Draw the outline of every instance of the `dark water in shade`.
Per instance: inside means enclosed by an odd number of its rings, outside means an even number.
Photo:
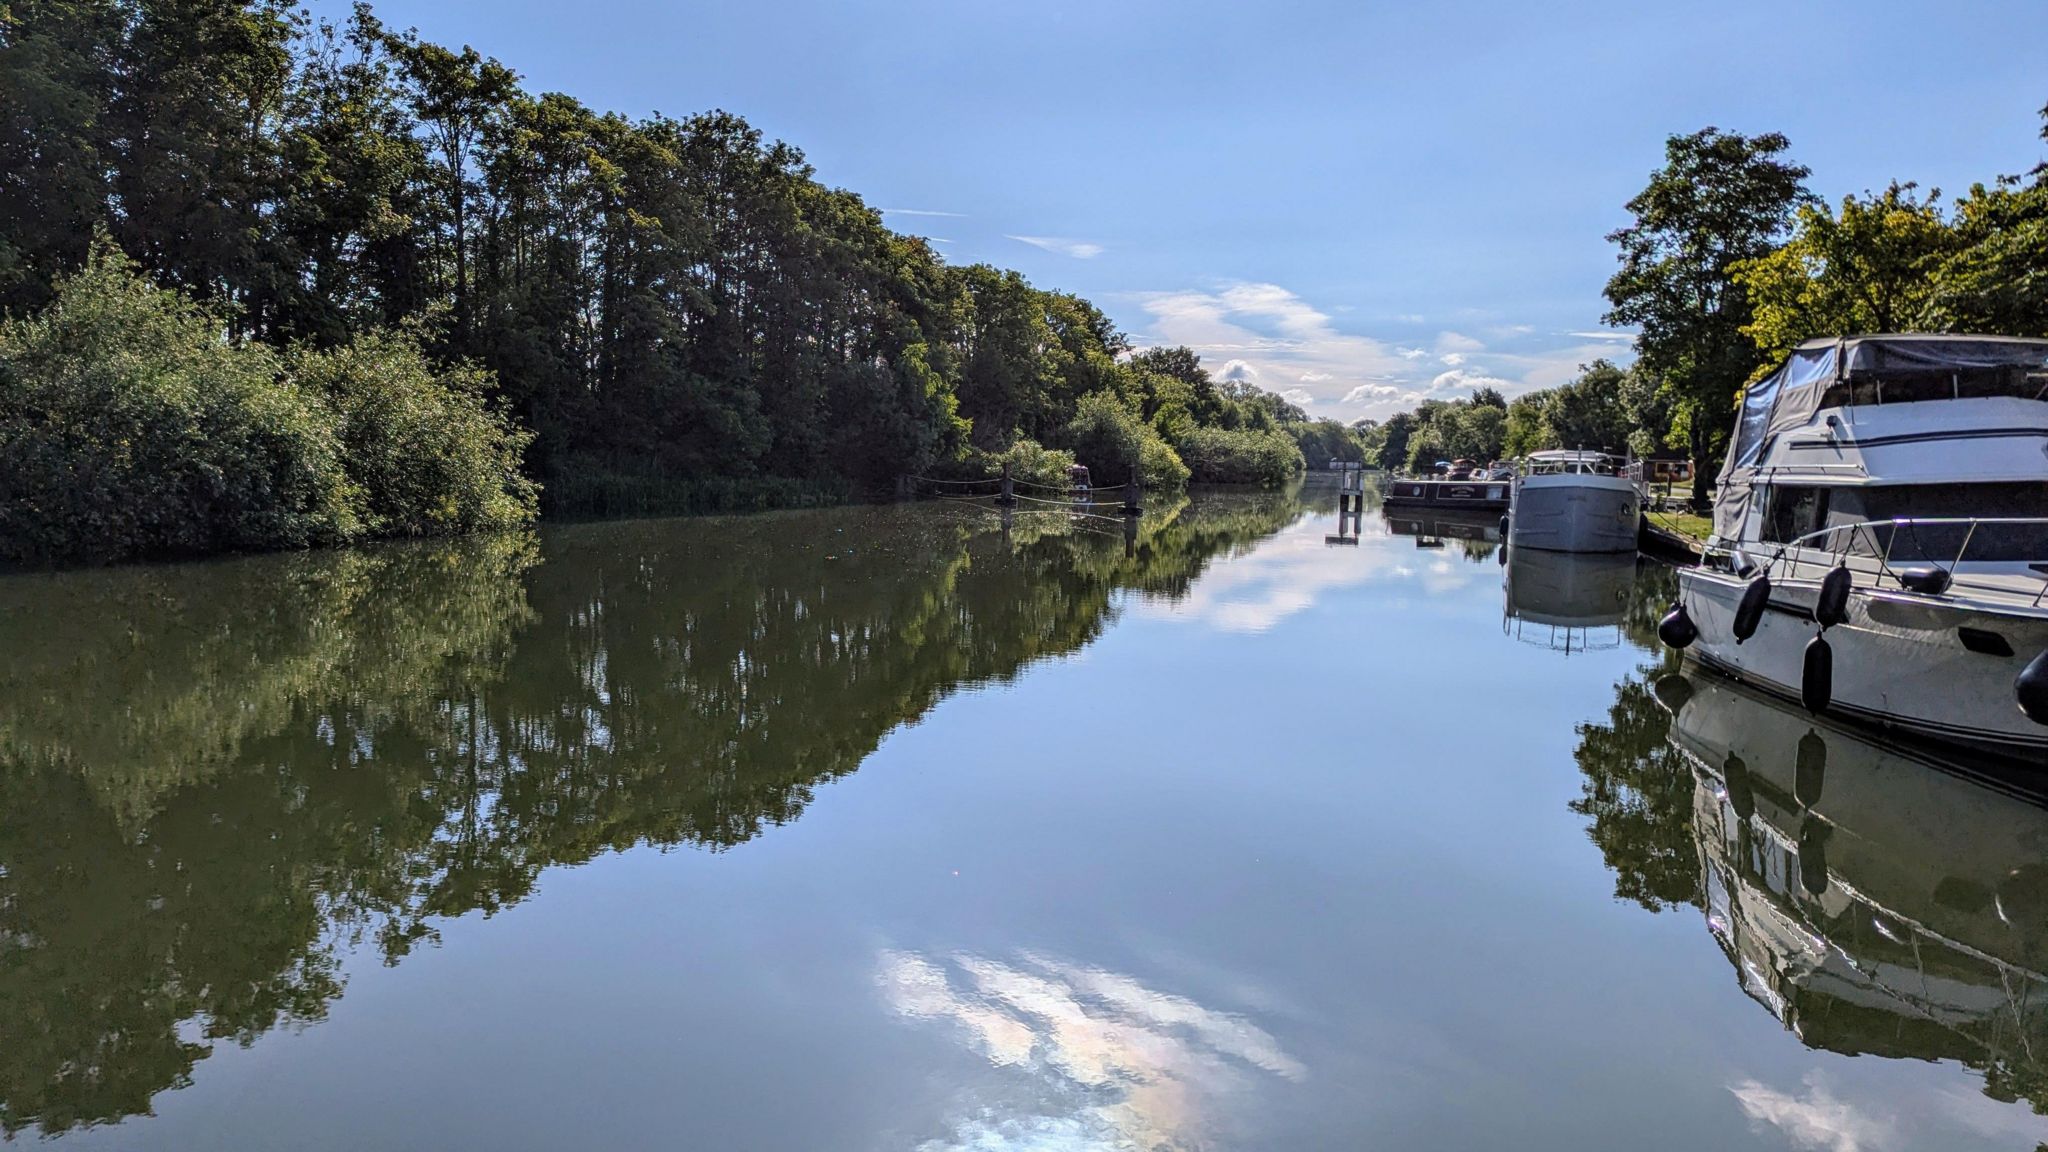
[[[552,528],[527,538],[0,580],[0,1125],[72,1149],[1732,1149],[2032,1149],[2048,1131],[2048,821],[2042,809],[1674,667],[1648,644],[1669,574],[1631,563],[1496,562],[1490,524],[1390,522],[1373,509],[1344,544],[1331,488],[1205,497],[1150,513],[1132,541],[1114,524],[933,506]]]

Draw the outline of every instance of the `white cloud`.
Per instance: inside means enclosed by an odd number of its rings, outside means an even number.
[[[1298,388],[1281,390],[1278,395],[1283,399],[1295,405],[1305,407],[1315,402],[1315,396],[1306,389]]]
[[[1636,339],[1636,333],[1624,331],[1604,330],[1600,331],[1570,331],[1563,334],[1573,337],[1583,339],[1609,341],[1632,342]]]
[[[1780,1130],[1794,1146],[1816,1152],[1882,1152],[1895,1146],[1894,1126],[1863,1114],[1834,1095],[1814,1074],[1805,1078],[1807,1091],[1798,1097],[1752,1080],[1743,1080],[1729,1087],[1745,1114],[1759,1127],[1769,1125]]]
[[[1078,259],[1092,259],[1106,250],[1103,245],[1092,242],[1059,237],[1034,236],[1006,234],[1006,238],[1038,248],[1045,251]]]
[[[1343,394],[1361,380],[1399,380],[1413,372],[1393,346],[1372,338],[1338,330],[1330,316],[1280,285],[1244,283],[1213,290],[1148,293],[1139,300],[1152,319],[1144,334],[1148,343],[1187,345],[1201,355],[1217,378],[1248,381],[1296,381],[1337,387],[1317,389],[1322,394]],[[1363,412],[1322,413],[1355,417]]]
[[[1401,388],[1390,385],[1363,384],[1352,389],[1344,396],[1342,403],[1349,405],[1367,404],[1407,397],[1412,395]]]
[[[1499,377],[1462,369],[1452,369],[1433,378],[1426,390],[1432,398],[1460,398],[1468,396],[1476,388],[1489,387],[1506,393],[1517,389],[1513,382]]]
[[[886,215],[926,217],[965,218],[965,214],[950,211],[897,208],[885,208],[877,209]]]
[[[1496,347],[1464,332],[1445,330],[1418,344],[1410,335],[1395,341],[1341,328],[1330,310],[1319,308],[1283,286],[1267,283],[1233,283],[1208,289],[1145,293],[1136,298],[1150,317],[1139,336],[1146,345],[1186,345],[1202,356],[1213,377],[1275,388],[1306,385],[1319,399],[1310,411],[1319,416],[1383,419],[1425,397],[1461,397],[1477,386],[1496,387],[1509,397],[1574,378],[1580,364],[1624,352],[1607,341],[1576,341],[1563,348],[1544,347],[1552,338],[1517,332],[1528,326],[1493,323],[1478,330],[1507,340]]]

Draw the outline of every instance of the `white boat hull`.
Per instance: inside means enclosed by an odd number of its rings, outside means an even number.
[[[1632,484],[1622,478],[1576,475],[1526,477],[1516,488],[1509,526],[1512,547],[1574,553],[1634,553],[1638,547],[1639,497]]]
[[[1833,668],[1830,713],[1942,741],[2023,753],[2035,760],[2048,748],[2048,728],[2029,720],[2017,705],[2013,686],[2021,669],[2048,646],[2048,619],[1950,603],[1937,598],[1861,588],[1850,598],[1848,621],[1827,630]],[[1748,581],[1728,573],[1695,567],[1680,572],[1681,599],[1700,632],[1689,654],[1722,673],[1795,700],[1800,696],[1806,645],[1820,630],[1810,615],[1819,584],[1809,579],[1778,581],[1753,636],[1738,645],[1732,626]],[[1958,630],[1966,628],[1998,638],[2011,654],[1970,650]]]

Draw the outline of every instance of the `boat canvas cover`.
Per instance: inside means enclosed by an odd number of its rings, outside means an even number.
[[[1808,425],[1821,406],[1828,390],[1839,378],[2007,367],[2039,367],[2048,362],[2048,341],[1990,337],[1880,336],[1810,341],[1796,349],[1777,372],[1746,389],[1731,445],[1717,480],[1714,533],[1724,539],[1735,539],[1749,507],[1753,477],[1770,444],[1779,434]]]
[[[1830,342],[1816,347],[1811,343],[1798,348],[1776,373],[1746,388],[1733,439],[1716,483],[1714,533],[1723,539],[1736,539],[1749,508],[1754,473],[1771,438],[1780,431],[1805,425],[1818,409],[1823,394],[1836,377],[1841,345]]]

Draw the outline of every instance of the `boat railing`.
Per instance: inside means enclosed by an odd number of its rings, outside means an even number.
[[[1797,578],[1803,565],[1824,569],[1847,565],[1852,554],[1876,562],[1876,570],[1870,573],[1873,587],[1882,587],[1887,575],[1903,589],[1907,586],[1894,566],[1893,551],[1903,531],[1918,546],[1920,529],[1962,530],[1962,541],[1946,563],[1923,554],[1903,563],[1940,565],[1953,584],[1967,587],[1971,582],[1958,576],[1957,568],[1969,559],[1969,552],[1982,527],[2035,527],[2048,534],[2048,517],[1896,517],[1831,525],[1775,544],[1775,551],[1762,563],[1763,574]],[[1750,559],[1754,550],[1712,541],[1703,548],[1702,563],[1709,563],[1715,557]],[[2035,566],[2043,575],[2042,587],[2032,598],[2037,607],[2048,594],[2048,567]],[[1857,551],[1859,544],[1867,545],[1867,550]]]

